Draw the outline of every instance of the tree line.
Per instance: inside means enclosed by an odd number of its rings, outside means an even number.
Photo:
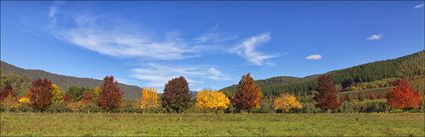
[[[67,92],[63,92],[58,86],[47,79],[38,79],[33,81],[28,91],[22,96],[17,96],[10,83],[6,83],[5,87],[0,91],[1,111],[25,111],[48,112],[96,112],[100,111],[105,112],[136,112],[156,112],[179,113],[187,112],[191,108],[195,107],[199,112],[257,112],[261,110],[272,108],[274,112],[306,112],[305,107],[312,107],[301,103],[295,96],[289,92],[285,92],[278,96],[272,99],[264,96],[261,89],[255,82],[249,73],[243,76],[237,86],[237,90],[234,96],[227,96],[221,91],[217,91],[206,89],[200,91],[195,99],[193,99],[186,79],[182,76],[172,79],[166,83],[163,94],[160,96],[154,88],[143,88],[141,91],[141,96],[138,104],[129,104],[132,106],[137,106],[137,108],[130,108],[124,105],[123,94],[116,80],[111,76],[106,76],[100,86],[93,89],[83,88],[69,88]],[[334,82],[333,78],[329,75],[320,75],[317,80],[318,87],[313,94],[314,108],[322,110],[319,112],[339,112],[347,107],[338,95],[337,87]],[[408,79],[399,79],[394,83],[394,88],[391,88],[386,98],[388,100],[386,103],[390,108],[404,111],[407,110],[415,110],[421,107],[423,103],[422,96],[419,91],[411,87]]]

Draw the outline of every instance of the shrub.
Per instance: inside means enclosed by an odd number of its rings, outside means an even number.
[[[34,81],[33,80],[29,93],[30,103],[29,103],[31,107],[37,110],[42,111],[43,111],[49,107],[52,103],[52,96],[53,98],[52,89],[52,83],[50,80],[44,79],[38,79]]]
[[[18,99],[18,102],[24,104],[28,104],[30,101],[31,100],[27,97],[22,97]]]
[[[318,107],[322,109],[327,111],[337,109],[341,104],[339,100],[338,101],[338,97],[336,89],[332,79],[329,75],[320,75],[318,81],[318,91],[315,95],[314,99],[316,103],[316,107]]]
[[[402,79],[404,80],[399,80],[395,82],[396,87],[392,89],[391,90],[389,94],[388,92],[387,98],[388,102],[387,102],[389,106],[390,106],[393,108],[406,110],[408,109],[412,109],[419,108],[421,105],[421,101],[422,99],[418,91],[413,91],[408,82],[409,81]]]
[[[370,93],[368,97],[369,100],[373,100],[378,98],[377,97],[375,93]]]
[[[98,105],[103,109],[107,111],[111,111],[120,107],[122,100],[123,93],[120,89],[118,85],[118,82],[114,80],[113,76],[109,76],[105,77],[102,85],[101,88],[102,91],[98,98]]]
[[[223,110],[227,108],[230,103],[230,100],[225,96],[223,92],[214,91],[212,90],[205,89],[198,92],[196,102],[196,108],[202,110]]]
[[[162,98],[162,105],[167,111],[168,112],[175,112],[180,113],[187,109],[191,106],[191,94],[189,90],[188,84],[184,77],[180,76],[180,77],[172,79],[165,85],[164,92]]]
[[[158,101],[158,95],[156,91],[156,89],[152,88],[143,88],[141,92],[140,104],[140,108],[143,109],[147,109],[156,108],[160,107],[160,105]]]
[[[321,112],[321,109],[317,108],[314,103],[302,103],[302,107],[303,106],[301,110],[300,111],[300,112],[307,113],[317,113]]]
[[[79,112],[85,107],[85,103],[84,103],[80,101],[76,102],[70,102],[66,103],[68,108],[72,111],[75,112]]]
[[[62,102],[55,102],[46,110],[49,112],[53,113],[57,113],[70,112],[71,110],[66,103]]]
[[[262,96],[261,90],[255,83],[253,79],[250,75],[250,73],[244,75],[240,81],[237,87],[237,91],[232,101],[233,105],[239,110],[246,110],[251,111],[252,109],[256,109],[260,107],[261,100]]]
[[[99,112],[100,110],[100,108],[94,103],[87,103],[89,104],[82,103],[85,105],[82,105],[82,109],[81,107],[80,112],[91,113]]]
[[[263,98],[260,104],[259,110],[258,108],[256,111],[258,113],[271,113],[275,112],[273,105],[273,99],[269,98]]]
[[[276,111],[279,110],[281,110],[285,112],[290,112],[290,110],[295,109],[301,109],[302,107],[300,103],[298,101],[295,96],[285,93],[279,97],[275,99],[274,103],[274,107]]]
[[[4,111],[8,112],[12,112],[17,111],[15,110],[19,107],[19,103],[15,97],[16,96],[14,96],[10,94],[2,100],[1,103],[3,107]]]

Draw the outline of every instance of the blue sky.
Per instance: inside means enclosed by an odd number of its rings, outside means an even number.
[[[26,69],[40,69],[59,74],[100,79],[107,75],[112,75],[120,82],[143,87],[155,87],[161,91],[168,80],[181,75],[186,77],[192,90],[198,90],[204,88],[219,89],[238,82],[243,74],[250,72],[256,79],[263,79],[275,76],[295,76],[300,77],[322,73],[374,61],[394,58],[417,52],[424,49],[424,1],[398,2],[220,2],[49,2],[7,2],[1,1],[1,60]]]

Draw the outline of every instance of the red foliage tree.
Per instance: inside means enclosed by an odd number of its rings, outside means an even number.
[[[31,87],[29,93],[30,102],[29,105],[33,108],[38,110],[43,111],[49,107],[52,103],[52,96],[53,98],[52,89],[52,83],[50,80],[46,79],[38,79],[34,81],[33,81],[31,85]]]
[[[163,107],[169,112],[170,112],[174,111],[179,113],[190,107],[191,93],[190,93],[188,84],[184,77],[180,76],[169,81],[168,82],[165,86],[164,91],[161,102]]]
[[[64,97],[63,97],[65,102],[72,102],[73,101],[71,97],[67,94],[65,94]]]
[[[120,89],[118,85],[118,82],[114,80],[113,76],[106,76],[101,87],[101,91],[102,91],[98,98],[98,105],[103,109],[109,111],[111,111],[120,107],[122,99],[123,93]]]
[[[10,83],[8,81],[5,85],[5,86],[0,92],[0,101],[3,101],[6,97],[10,96],[14,96],[13,89]]]
[[[262,95],[261,90],[255,83],[253,79],[250,75],[250,73],[249,73],[245,75],[244,75],[239,83],[237,87],[237,91],[234,98],[233,98],[232,102],[235,107],[240,110],[246,110],[250,111],[252,109],[257,108],[260,106]]]
[[[315,92],[315,96],[314,99],[316,103],[316,107],[318,107],[322,109],[327,111],[337,109],[341,104],[338,98],[338,94],[337,93],[336,88],[331,77],[328,75],[320,75],[318,81],[318,89],[316,94]]]
[[[93,101],[93,93],[92,92],[88,90],[89,91],[85,91],[82,96],[82,99],[81,100],[85,103],[92,103]]]
[[[413,91],[407,80],[403,79],[395,82],[396,87],[390,90],[390,91],[387,95],[387,103],[390,107],[404,110],[414,108],[419,108],[421,104],[421,101],[422,97],[421,97],[419,92],[417,91]]]

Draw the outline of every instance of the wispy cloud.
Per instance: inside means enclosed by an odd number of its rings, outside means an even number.
[[[165,34],[164,38],[153,38],[139,31],[135,25],[128,25],[129,23],[126,25],[114,22],[105,25],[99,22],[107,22],[100,16],[91,16],[85,15],[83,16],[79,16],[75,18],[75,27],[56,30],[55,34],[60,38],[71,43],[86,49],[110,56],[121,57],[140,57],[148,59],[165,60],[175,60],[197,56],[203,48],[200,46],[188,45],[186,42],[170,33]]]
[[[423,8],[424,7],[424,3],[420,3],[422,4],[415,5],[413,8],[417,9],[418,8]]]
[[[221,42],[235,39],[238,37],[231,35],[226,35],[214,32],[204,34],[196,39],[192,39],[186,40],[182,38],[176,32],[167,32],[163,34],[155,35],[145,30],[153,30],[150,28],[145,28],[137,24],[125,19],[103,15],[91,15],[87,13],[81,14],[75,13],[73,17],[55,16],[61,11],[57,5],[54,5],[49,8],[49,12],[48,16],[51,20],[51,24],[49,24],[51,32],[57,37],[80,47],[106,55],[117,57],[130,57],[155,60],[178,60],[188,58],[201,56],[203,51],[210,51],[215,48],[206,42]],[[66,20],[69,22],[71,19],[71,24],[63,25],[56,22],[61,20]],[[218,25],[213,28],[216,29]]]
[[[383,38],[383,35],[381,34],[374,34],[366,38],[366,40],[379,40]]]
[[[271,63],[265,63],[266,61],[267,60],[278,56],[276,55],[269,55],[256,51],[255,47],[263,43],[268,42],[271,38],[270,34],[269,33],[265,33],[260,35],[259,35],[249,38],[244,41],[239,45],[232,49],[231,50],[232,53],[235,53],[244,58],[251,63],[255,65],[260,65],[269,64]]]
[[[305,59],[310,60],[319,60],[323,57],[321,55],[317,54],[312,54],[314,55],[310,55],[305,58]]]
[[[233,40],[238,38],[238,36],[230,33],[226,33],[220,32],[217,31],[220,25],[220,23],[216,23],[214,26],[207,30],[207,32],[196,38],[195,37],[195,42],[202,43],[210,42],[212,43],[216,43],[228,41]]]
[[[187,66],[183,67],[179,66],[169,66],[161,65],[150,63],[148,66],[139,68],[132,69],[133,74],[132,77],[139,80],[147,81],[147,86],[157,87],[162,88],[167,82],[173,78],[180,76],[184,76],[189,83],[194,84],[203,84],[206,79],[215,80],[229,80],[229,78],[223,74],[217,69],[214,67]]]

